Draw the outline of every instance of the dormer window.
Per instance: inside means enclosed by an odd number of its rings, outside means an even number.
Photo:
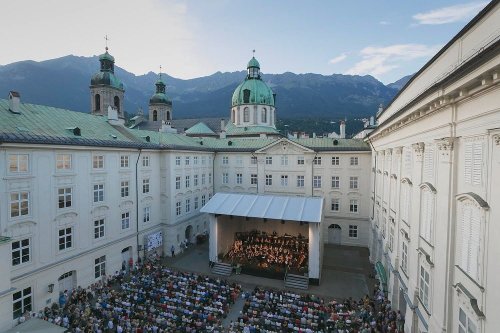
[[[250,90],[248,89],[244,89],[243,92],[243,102],[245,103],[249,103],[250,101]]]

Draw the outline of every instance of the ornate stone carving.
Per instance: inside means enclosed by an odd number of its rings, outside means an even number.
[[[450,162],[451,151],[453,150],[454,140],[454,138],[448,137],[447,138],[443,138],[438,140],[436,140],[436,144],[440,153],[441,161],[446,162]]]
[[[500,134],[497,134],[493,135],[493,140],[495,144],[495,145],[499,146],[500,144]]]
[[[418,161],[422,161],[423,154],[425,145],[423,142],[419,142],[411,145],[415,153],[416,160]]]
[[[402,153],[403,147],[401,146],[397,147],[396,146],[393,150],[393,152],[397,155],[401,155]]]

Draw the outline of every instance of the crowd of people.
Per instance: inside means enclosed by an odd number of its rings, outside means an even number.
[[[321,298],[310,295],[301,295],[286,291],[266,290],[256,287],[253,292],[247,296],[243,310],[240,314],[237,321],[230,324],[230,332],[257,333],[373,333],[404,333],[404,317],[400,312],[392,310],[390,302],[385,297],[382,291],[376,289],[373,297],[366,296],[360,300],[346,299],[340,302],[335,300],[326,302]]]
[[[298,236],[285,235],[279,236],[276,233],[270,234],[260,231],[253,231],[249,232],[242,232],[236,233],[234,241],[226,257],[229,261],[243,265],[253,265],[259,268],[264,269],[275,268],[279,269],[290,268],[298,270],[304,270],[308,263],[308,239],[299,234]]]
[[[226,316],[230,306],[238,297],[242,288],[237,284],[192,273],[174,271],[157,264],[149,263],[136,268],[125,278],[120,272],[105,282],[99,282],[85,289],[79,288],[73,291],[61,306],[55,303],[51,307],[47,307],[37,315],[41,318],[64,327],[70,332],[87,332],[91,333],[114,332],[120,333],[127,332],[139,333],[146,332],[158,333],[195,332],[223,332],[222,319]]]

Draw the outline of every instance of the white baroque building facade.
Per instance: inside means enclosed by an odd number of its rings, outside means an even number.
[[[480,13],[412,78],[393,101],[377,116],[379,125],[366,139],[372,147],[372,168],[370,253],[372,262],[383,264],[388,274],[387,290],[394,307],[406,313],[406,332],[497,332],[500,325],[499,291],[497,284],[500,267],[498,263],[500,248],[498,243],[500,211],[500,8],[499,1],[493,1]]]

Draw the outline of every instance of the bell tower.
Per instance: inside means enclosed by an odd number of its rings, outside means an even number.
[[[155,84],[156,88],[155,94],[152,95],[149,102],[149,121],[160,126],[164,120],[167,124],[172,120],[172,102],[166,94],[166,85],[162,79],[161,65],[160,70],[159,77]]]

